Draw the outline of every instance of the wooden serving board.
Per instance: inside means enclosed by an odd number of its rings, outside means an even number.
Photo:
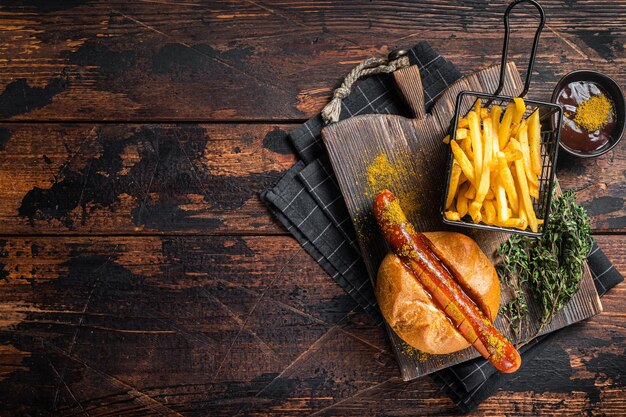
[[[418,231],[452,230],[472,236],[495,264],[496,248],[509,237],[506,233],[447,226],[441,220],[440,207],[446,181],[446,164],[449,148],[442,142],[454,113],[457,94],[464,90],[491,93],[497,88],[500,68],[499,64],[462,78],[447,88],[437,100],[428,114],[425,110],[422,85],[417,65],[394,72],[394,79],[402,96],[414,114],[413,119],[392,115],[359,115],[325,127],[322,134],[343,195],[356,230],[362,255],[374,286],[378,267],[389,249],[375,223],[371,210],[373,197],[379,190],[372,190],[367,180],[367,168],[378,155],[384,154],[392,165],[401,166],[406,174],[384,186],[400,197],[402,205],[412,209],[406,214]],[[391,328],[387,327],[403,378],[409,380],[479,356],[473,347],[449,355],[414,355]],[[567,305],[540,334],[548,333],[599,313],[602,309],[588,266],[585,265],[584,276],[578,292]],[[519,338],[514,338],[505,320],[499,315],[495,323],[496,327],[515,343],[525,340],[535,334],[539,324],[539,313],[529,296],[529,324],[521,333]],[[503,95],[516,96],[522,90],[523,84],[514,63],[508,63]],[[508,300],[509,294],[503,285],[502,305]]]

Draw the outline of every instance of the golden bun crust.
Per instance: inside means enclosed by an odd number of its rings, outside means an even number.
[[[379,268],[377,280],[376,295],[383,316],[395,332],[406,342],[420,351],[433,354],[445,354],[468,348],[469,344],[451,323],[443,311],[435,305],[422,286],[396,255],[390,252],[384,259]],[[423,234],[432,242],[434,252],[449,268],[458,272],[458,282],[493,322],[500,306],[500,284],[494,267],[476,243],[470,238],[459,233],[447,232],[430,232]]]

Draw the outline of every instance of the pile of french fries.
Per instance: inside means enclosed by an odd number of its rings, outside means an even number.
[[[450,144],[454,156],[446,202],[446,210],[444,214],[447,219],[459,221],[468,214],[473,222],[496,226],[525,230],[529,227],[533,232],[537,232],[542,221],[536,217],[531,198],[539,199],[539,177],[542,171],[541,150],[541,128],[538,111],[533,112],[528,118],[522,119],[526,109],[523,99],[516,98],[504,108],[496,105],[487,108],[481,107],[481,100],[477,100],[474,107],[464,118],[460,118],[457,123],[455,140],[451,141],[448,135],[443,141]]]

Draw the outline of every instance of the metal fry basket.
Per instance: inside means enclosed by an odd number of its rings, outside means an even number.
[[[553,187],[560,131],[563,114],[561,106],[547,102],[524,99],[526,106],[524,119],[538,109],[541,126],[541,155],[542,169],[538,179],[539,185],[539,199],[531,198],[534,210],[538,219],[543,219],[543,224],[539,225],[538,232],[483,224],[473,222],[468,213],[460,221],[448,220],[445,216],[447,195],[449,191],[454,156],[450,150],[447,168],[447,178],[441,213],[445,224],[536,236],[542,235],[548,220]],[[469,91],[462,91],[457,97],[454,117],[450,134],[450,139],[455,140],[458,121],[462,116],[466,116],[479,98],[482,103],[481,107],[491,109],[492,106],[499,105],[505,108],[507,104],[513,102],[513,97],[500,95],[504,86],[509,38],[510,33],[509,22],[509,14],[515,6],[521,3],[531,3],[540,13],[540,23],[535,34],[527,71],[524,88],[519,97],[524,98],[528,92],[539,38],[545,22],[545,15],[541,6],[534,0],[516,0],[509,5],[504,15],[505,33],[502,54],[499,84],[494,94],[487,94]]]

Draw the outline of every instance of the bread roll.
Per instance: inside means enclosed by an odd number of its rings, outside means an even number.
[[[385,257],[378,271],[376,295],[383,316],[396,333],[406,342],[420,351],[433,354],[445,354],[464,349],[470,346],[466,339],[460,334],[442,310],[436,305],[410,270],[404,266],[400,259],[395,254],[391,253]],[[496,317],[500,303],[500,286],[497,274],[492,264],[474,241],[463,234],[450,232],[432,232],[423,234],[433,243],[433,251],[451,271],[463,289],[492,322]]]

